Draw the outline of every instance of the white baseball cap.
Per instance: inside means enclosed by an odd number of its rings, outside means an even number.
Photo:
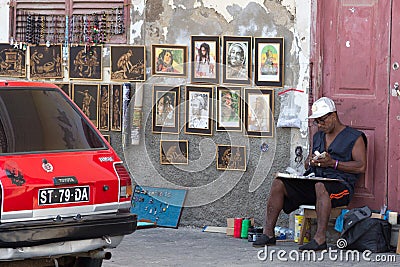
[[[312,106],[312,114],[307,118],[319,118],[331,112],[335,112],[336,110],[335,104],[332,99],[331,99],[327,97],[321,97],[321,98],[315,101]]]

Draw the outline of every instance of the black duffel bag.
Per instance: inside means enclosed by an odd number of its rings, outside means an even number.
[[[371,212],[368,207],[351,209],[344,217],[344,223],[343,230],[340,237],[342,244],[341,248],[352,250],[364,251],[368,250],[372,252],[386,252],[390,251],[390,245],[391,225],[386,220],[375,218],[370,218]]]

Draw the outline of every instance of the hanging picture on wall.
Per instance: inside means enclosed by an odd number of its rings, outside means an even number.
[[[191,36],[191,79],[192,83],[210,83],[215,84],[219,83],[219,70],[220,36]]]
[[[62,49],[61,45],[55,45],[48,47],[45,45],[39,45],[37,46],[29,46],[30,64],[30,78],[33,79],[56,78],[63,78],[62,63]]]
[[[223,83],[242,84],[250,84],[252,79],[251,73],[252,37],[240,36],[223,36]]]
[[[73,84],[72,93],[72,99],[79,107],[83,112],[92,122],[98,128],[98,112],[99,90],[99,86],[96,84]]]
[[[79,79],[102,80],[102,46],[100,45],[93,46],[85,45],[79,45],[75,46],[70,46],[69,61],[69,79]]]
[[[111,81],[145,81],[146,73],[145,48],[145,46],[111,46],[111,54],[110,58],[111,62]]]
[[[179,45],[167,45],[160,44],[156,45],[152,45],[151,49],[152,67],[152,74],[155,75],[187,77],[187,65],[188,59],[187,46]]]
[[[5,76],[9,77],[22,78],[26,77],[26,50],[19,49],[14,47],[7,43],[8,44],[0,44],[0,76]]]
[[[255,84],[259,86],[266,86],[283,87],[284,71],[284,38],[261,38],[255,37]]]
[[[213,115],[212,111],[213,97],[213,86],[186,86],[185,105],[185,133],[190,134],[208,135],[212,135],[212,129]]]
[[[122,127],[122,85],[120,84],[112,84],[111,87],[111,100],[112,98],[111,105],[111,131],[121,131]]]
[[[110,118],[109,120],[110,106],[110,92],[109,85],[107,84],[101,84],[100,87],[99,111],[99,130],[104,131],[109,131],[110,127],[109,126]]]
[[[111,140],[110,135],[103,135],[103,136],[109,144],[111,144]]]
[[[188,164],[188,141],[186,140],[161,140],[160,143],[160,160],[161,164]]]
[[[221,86],[217,86],[217,117],[216,121],[217,125],[216,130],[219,131],[242,131],[242,108],[241,87],[235,87],[233,86],[229,87]]]
[[[65,83],[59,82],[61,83],[53,83],[61,89],[71,98],[71,92],[70,85],[69,83]]]
[[[179,90],[179,86],[157,85],[153,85],[153,96],[152,115],[152,119],[153,133],[170,133],[179,134],[179,101],[180,97]]]
[[[273,120],[274,116],[274,93],[273,89],[265,88],[245,88],[244,93],[244,111],[245,131],[246,135],[254,137],[273,137],[273,129],[274,125]]]
[[[217,146],[217,169],[220,170],[233,170],[246,171],[246,148],[247,147],[243,146],[218,145]]]

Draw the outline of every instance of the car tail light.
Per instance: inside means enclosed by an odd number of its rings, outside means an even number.
[[[115,169],[118,176],[120,180],[120,199],[129,198],[132,196],[132,185],[131,178],[128,172],[124,166],[122,165],[124,164],[115,164]]]

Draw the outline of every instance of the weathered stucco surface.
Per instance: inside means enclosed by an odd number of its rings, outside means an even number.
[[[137,184],[187,189],[187,196],[181,219],[181,225],[215,225],[224,226],[226,217],[254,217],[259,226],[263,223],[265,206],[272,180],[272,174],[277,171],[283,171],[289,166],[295,167],[294,158],[294,148],[299,145],[306,148],[307,142],[307,125],[306,121],[309,60],[309,31],[310,5],[309,1],[283,0],[246,1],[238,0],[223,1],[201,0],[149,0],[145,1],[133,0],[132,5],[130,40],[132,44],[146,45],[147,51],[147,62],[148,82],[136,85],[136,90],[143,92],[143,98],[132,100],[142,107],[143,117],[140,141],[139,145],[128,145],[125,150],[125,157]],[[151,109],[152,105],[152,85],[157,84],[165,84],[182,85],[180,99],[183,104],[186,84],[190,84],[190,77],[177,79],[177,78],[151,77],[151,44],[172,44],[187,45],[190,54],[191,35],[218,35],[264,37],[284,37],[285,47],[284,55],[285,67],[284,88],[275,88],[275,122],[278,118],[280,105],[278,93],[288,88],[296,88],[306,91],[295,103],[301,106],[302,129],[277,128],[273,138],[249,138],[240,133],[214,132],[213,136],[188,135],[181,129],[180,135],[156,134],[152,133]],[[247,172],[236,171],[224,172],[216,169],[215,144],[232,144],[245,145],[247,149]],[[189,165],[161,165],[159,157],[160,140],[189,140]],[[261,152],[260,145],[265,142],[270,146],[268,152]],[[185,109],[180,107],[180,125],[183,125]],[[287,222],[288,216],[282,215],[280,221],[283,224]],[[133,113],[133,104],[129,107]]]

